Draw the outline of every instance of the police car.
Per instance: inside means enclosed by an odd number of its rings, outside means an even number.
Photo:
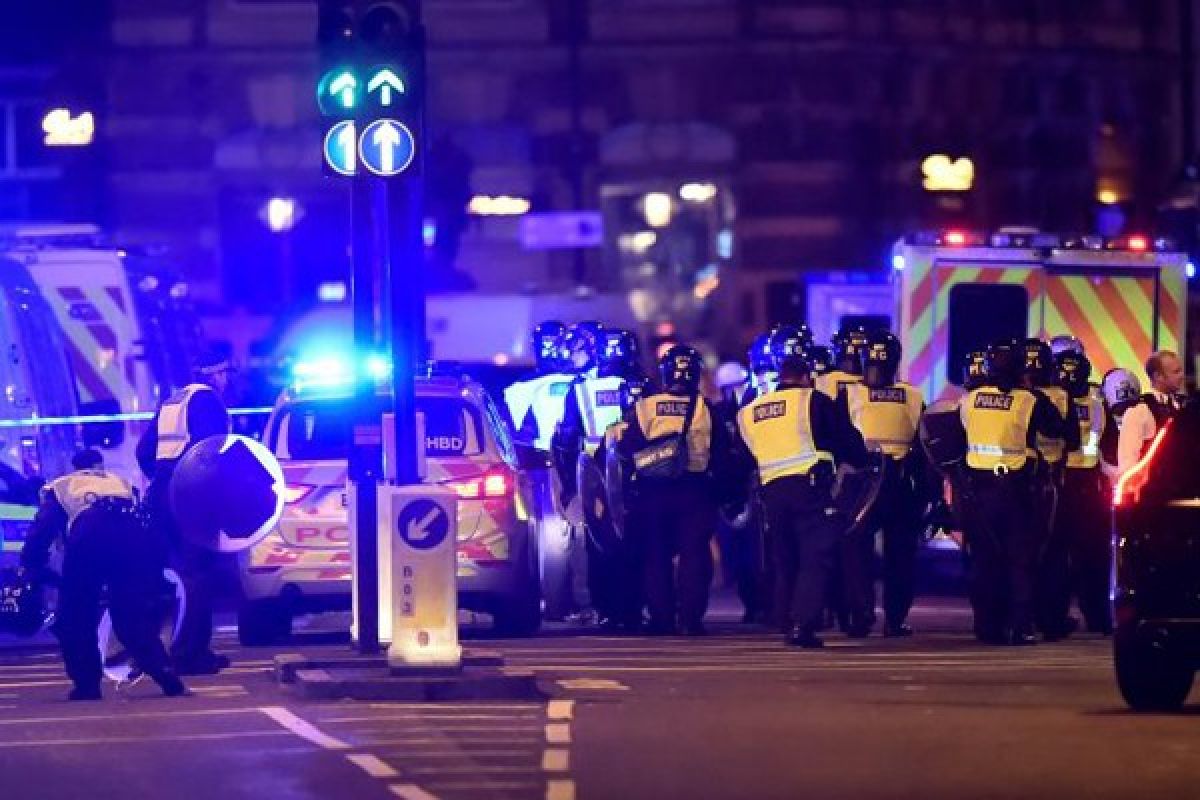
[[[245,644],[266,644],[288,635],[295,614],[350,609],[351,583],[347,479],[352,399],[348,385],[288,389],[280,397],[266,425],[264,441],[281,463],[287,484],[286,506],[280,524],[262,543],[244,554],[241,572],[245,599],[239,618],[239,639]],[[426,481],[451,488],[458,494],[457,573],[460,608],[490,613],[498,633],[528,636],[540,627],[541,609],[537,547],[530,516],[530,488],[527,476],[519,468],[511,438],[488,393],[475,381],[454,375],[417,378],[416,400],[425,435]]]
[[[1200,445],[1200,406],[1194,401],[1165,426],[1141,460],[1118,481],[1114,493],[1114,539],[1116,546],[1114,601],[1114,660],[1118,686],[1126,702],[1136,710],[1175,710],[1185,703],[1200,664],[1200,471],[1195,468],[1195,455]]]

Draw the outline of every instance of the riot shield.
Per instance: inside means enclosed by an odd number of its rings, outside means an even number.
[[[136,682],[142,675],[123,645],[114,635],[110,613],[106,610],[101,619],[98,630],[98,641],[105,676],[118,685]],[[172,569],[163,569],[163,595],[161,601],[160,639],[169,653],[178,635],[186,610],[186,595],[182,580]]]

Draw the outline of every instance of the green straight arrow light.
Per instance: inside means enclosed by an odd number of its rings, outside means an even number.
[[[341,104],[345,109],[352,109],[355,105],[355,97],[357,86],[357,80],[351,72],[345,71],[337,75],[329,85],[329,91]]]
[[[389,68],[383,68],[376,72],[369,80],[367,86],[367,94],[380,90],[380,106],[389,107],[392,103],[392,93],[405,94],[405,87],[401,78]]]

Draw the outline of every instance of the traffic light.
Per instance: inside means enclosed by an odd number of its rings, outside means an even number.
[[[424,35],[420,20],[418,0],[319,0],[317,41],[321,52],[321,74],[317,87],[317,103],[322,116],[327,120],[324,141],[325,171],[343,175],[353,175],[360,166],[377,175],[385,177],[400,174],[418,164],[416,135],[421,129]]]

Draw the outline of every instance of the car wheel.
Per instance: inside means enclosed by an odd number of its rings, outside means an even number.
[[[1133,630],[1119,630],[1114,638],[1114,661],[1118,687],[1126,703],[1133,709],[1139,711],[1174,711],[1182,707],[1192,687],[1195,671],[1189,662],[1172,653],[1160,644],[1140,640]]]
[[[272,600],[247,601],[238,611],[238,641],[244,646],[265,646],[275,644],[287,639],[291,635],[292,615],[278,601]]]

